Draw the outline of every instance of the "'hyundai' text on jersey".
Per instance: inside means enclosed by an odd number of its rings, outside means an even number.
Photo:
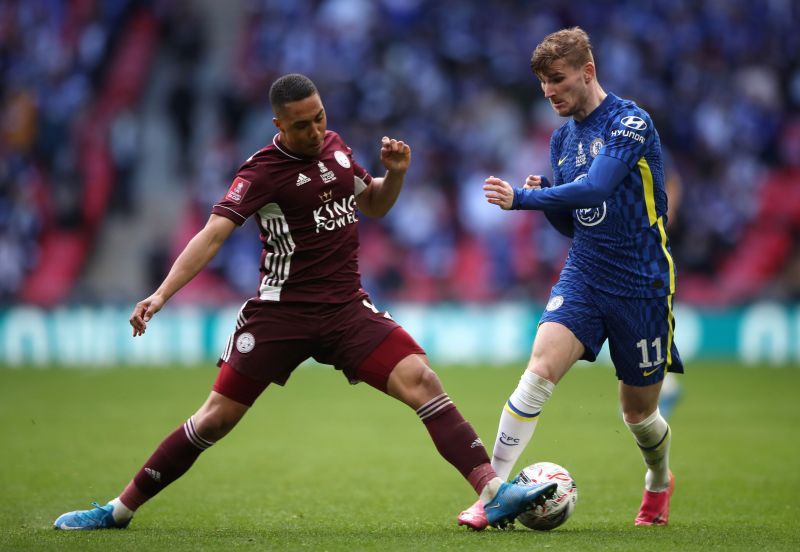
[[[551,141],[551,162],[554,175],[554,186],[578,180],[586,176],[594,159],[600,154],[618,159],[627,165],[630,172],[601,205],[573,210],[574,239],[564,268],[574,267],[579,270],[589,285],[612,294],[631,297],[657,297],[674,293],[676,273],[665,229],[667,204],[660,139],[649,115],[633,102],[608,93],[604,101],[580,123],[572,119],[554,132]]]

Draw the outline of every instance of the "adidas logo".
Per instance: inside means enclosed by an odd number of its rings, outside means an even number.
[[[470,448],[484,447],[482,446],[484,446],[480,438],[478,437],[472,442]]]
[[[296,185],[300,186],[307,183],[311,181],[311,179],[302,173],[299,173],[297,178]]]
[[[160,472],[157,471],[147,467],[143,470],[156,482],[160,482],[161,480],[161,476]]]

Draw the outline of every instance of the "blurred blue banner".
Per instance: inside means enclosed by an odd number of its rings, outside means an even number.
[[[6,368],[59,366],[109,368],[128,365],[194,365],[205,362],[214,362],[224,345],[236,319],[238,306],[216,309],[185,307],[166,309],[154,318],[145,336],[133,339],[128,321],[130,308],[85,306],[48,310],[30,307],[18,307],[0,311],[0,366]],[[526,362],[541,310],[537,304],[427,306],[397,303],[388,310],[425,348],[434,364],[482,364],[497,365]],[[772,303],[758,303],[734,309],[708,310],[676,305],[676,341],[684,361],[726,359],[752,364],[800,365],[800,305],[789,306]],[[605,350],[600,358],[609,361]]]

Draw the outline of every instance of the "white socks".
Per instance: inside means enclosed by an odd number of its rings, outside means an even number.
[[[122,523],[132,518],[134,514],[134,512],[124,505],[118,497],[108,502],[114,506],[112,514],[114,519],[117,523]]]
[[[645,478],[645,486],[648,491],[657,492],[667,489],[669,482],[669,450],[671,438],[671,431],[665,419],[661,415],[657,408],[651,415],[641,422],[633,424],[625,421],[627,426],[633,434],[648,468]]]
[[[527,370],[522,376],[517,387],[508,400],[501,415],[491,463],[497,474],[503,480],[507,480],[514,466],[532,437],[543,405],[550,397],[554,388],[553,383]]]

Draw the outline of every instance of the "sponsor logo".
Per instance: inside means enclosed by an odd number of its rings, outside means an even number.
[[[589,147],[590,153],[592,157],[596,157],[599,153],[605,142],[599,137],[593,139]]]
[[[474,448],[483,447],[483,444],[480,438],[478,437],[472,442],[470,448]]]
[[[621,123],[625,126],[634,130],[641,131],[647,128],[647,123],[641,118],[637,116],[626,116],[621,119]]]
[[[297,178],[296,185],[300,186],[307,183],[311,181],[311,179],[307,176],[302,173],[299,173]]]
[[[226,195],[226,199],[236,204],[240,204],[252,183],[240,177],[234,178],[234,180]]]
[[[147,467],[143,470],[156,482],[160,482],[161,480],[161,473],[148,467]]]
[[[239,352],[243,354],[248,353],[254,349],[255,345],[255,340],[253,335],[249,332],[245,332],[240,334],[236,341],[236,347]]]
[[[328,183],[332,182],[336,179],[335,175],[332,171],[328,170],[326,166],[319,160],[318,165],[323,183]]]
[[[579,222],[583,225],[589,227],[597,225],[603,221],[607,212],[606,202],[604,201],[602,205],[597,207],[581,209],[576,210],[576,215]]]
[[[558,160],[558,166],[560,166],[566,161],[569,156],[567,155],[562,158]]]
[[[501,431],[501,435],[499,439],[500,443],[507,446],[517,446],[520,440]]]
[[[546,311],[554,311],[558,309],[563,304],[564,300],[563,296],[559,295],[551,297],[546,306]]]
[[[350,168],[350,161],[348,157],[344,152],[338,150],[334,152],[334,157],[339,165],[345,168]]]
[[[659,367],[657,367],[650,371],[644,371],[643,374],[644,377],[647,377],[651,375],[657,371],[658,369],[659,371]]]
[[[354,195],[336,200],[331,200],[332,192],[328,192],[319,195],[324,204],[313,211],[313,215],[317,233],[324,231],[332,231],[354,223],[358,222],[356,215],[356,201]],[[328,194],[326,199],[322,198],[326,194]]]
[[[586,164],[587,160],[581,141],[578,145],[578,150],[575,161],[576,167]]]
[[[616,129],[611,132],[611,137],[616,137],[620,136],[633,139],[643,144],[645,143],[645,138],[641,135],[632,131],[619,129]]]

